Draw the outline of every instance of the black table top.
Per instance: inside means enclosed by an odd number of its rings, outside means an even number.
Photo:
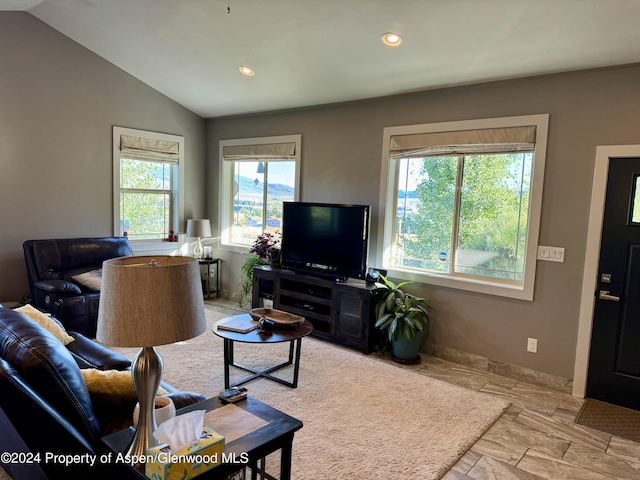
[[[266,442],[271,442],[284,436],[289,435],[302,428],[303,424],[301,421],[282,412],[248,395],[247,399],[236,403],[234,405],[270,423],[269,424],[233,441],[230,443],[225,444],[225,452],[250,453],[257,449]],[[209,411],[227,405],[218,398],[214,397],[181,409],[176,413],[180,414],[194,410],[205,410]],[[215,425],[210,426],[215,430]]]
[[[251,321],[251,316],[247,313],[224,318],[215,323],[212,329],[214,334],[222,338],[245,343],[274,343],[285,342],[299,339],[310,334],[313,330],[313,326],[309,321],[305,320],[301,323],[293,327],[289,327],[277,329],[271,329],[265,334],[261,333],[257,330],[253,330],[247,333],[242,333],[219,329],[217,328],[218,324],[222,323],[235,318],[245,318]]]
[[[283,447],[303,425],[301,421],[282,412],[248,395],[247,399],[233,404],[269,423],[266,425],[230,442],[225,444],[225,454],[235,454],[236,458],[243,458],[247,453],[251,458],[259,459]],[[121,452],[125,451],[133,436],[133,429],[126,429],[103,438],[103,442],[114,452]],[[214,397],[178,410],[177,415],[194,410],[213,410],[227,405],[218,398]],[[238,468],[232,464],[222,464],[205,473],[201,476],[203,480],[210,477],[217,478],[226,473],[232,473]],[[216,425],[210,425],[214,430]],[[144,479],[146,477],[138,471]]]

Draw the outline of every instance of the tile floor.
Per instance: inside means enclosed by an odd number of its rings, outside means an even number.
[[[476,370],[433,357],[422,355],[423,361],[419,367],[409,367],[422,374],[467,388],[502,397],[513,404],[502,416],[441,480],[536,480],[540,479],[557,480],[565,479],[586,480],[617,479],[640,479],[640,444],[573,423],[583,403],[582,399],[501,376]]]
[[[475,369],[423,354],[421,366],[402,366],[418,373],[463,387],[502,397],[513,404],[503,415],[440,480],[589,480],[620,479],[640,480],[640,444],[573,423],[584,401],[574,396],[509,378]],[[206,303],[217,308],[238,309],[237,304],[223,300],[214,300]]]

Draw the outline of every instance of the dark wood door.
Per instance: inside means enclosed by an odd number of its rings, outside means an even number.
[[[640,410],[640,158],[611,158],[609,168],[595,303],[587,384],[587,397]]]

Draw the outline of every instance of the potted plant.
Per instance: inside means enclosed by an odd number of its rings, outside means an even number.
[[[375,326],[385,333],[391,343],[393,357],[397,362],[410,364],[420,363],[419,351],[423,339],[427,332],[430,319],[429,306],[426,298],[414,296],[403,291],[402,287],[412,282],[404,282],[397,284],[380,275],[381,283],[377,283],[377,293],[382,296],[376,306],[376,321]]]
[[[264,232],[257,237],[250,249],[248,258],[245,260],[241,268],[240,292],[238,298],[239,307],[243,307],[251,297],[252,286],[253,268],[258,265],[270,265],[278,264],[280,259],[281,238],[279,230],[273,233]]]

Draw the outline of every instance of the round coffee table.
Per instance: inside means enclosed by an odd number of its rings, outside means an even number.
[[[212,329],[214,334],[224,339],[224,373],[225,389],[243,384],[257,378],[263,377],[293,388],[297,388],[301,346],[302,338],[310,334],[313,329],[312,324],[306,320],[296,326],[277,329],[271,329],[262,334],[257,329],[246,333],[242,333],[226,330],[218,329],[219,324],[232,320],[239,319],[252,320],[250,315],[246,313],[224,318],[215,323]],[[259,370],[234,362],[234,342],[262,344],[290,342],[288,361],[264,370]],[[253,374],[236,382],[230,384],[229,375],[230,365],[249,372]],[[271,375],[271,373],[290,365],[294,365],[294,373],[292,382]]]

